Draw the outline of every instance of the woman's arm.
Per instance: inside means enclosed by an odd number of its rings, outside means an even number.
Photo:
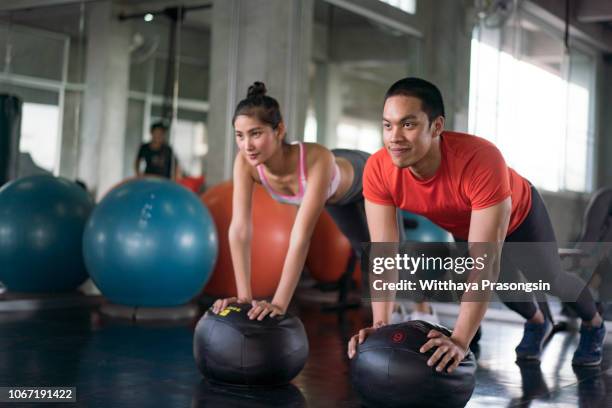
[[[283,267],[281,278],[270,306],[262,302],[258,304],[251,310],[250,317],[262,319],[269,314],[273,316],[285,313],[293,295],[303,269],[314,229],[327,199],[327,192],[334,167],[334,157],[328,150],[321,147],[315,147],[309,154],[314,158],[308,168],[308,186],[303,200],[298,210],[294,224],[291,232],[289,245]]]
[[[245,162],[243,156],[239,154],[235,159],[233,173],[233,186],[232,217],[229,229],[229,239],[232,261],[236,283],[238,298],[242,301],[249,301],[252,299],[250,279],[251,274],[250,263],[250,257],[252,230],[251,208],[252,206],[252,195],[254,187],[254,181],[250,172],[249,164]]]

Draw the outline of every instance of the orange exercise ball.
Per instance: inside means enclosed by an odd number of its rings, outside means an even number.
[[[296,213],[296,207],[279,203],[272,199],[263,187],[255,185],[253,197],[252,218],[253,228],[251,246],[251,282],[252,294],[254,299],[269,297],[273,295],[279,283],[285,258]],[[218,232],[219,248],[217,263],[211,278],[203,290],[205,294],[215,297],[224,297],[233,296],[237,294],[229,244],[228,231],[232,214],[232,202],[233,184],[230,180],[212,187],[200,197],[211,213]]]
[[[349,241],[337,226],[327,211],[323,211],[320,216],[313,233],[306,261],[306,265],[312,277],[317,281],[323,283],[333,283],[338,281],[347,268],[352,249]],[[359,284],[361,272],[358,261],[352,278]]]

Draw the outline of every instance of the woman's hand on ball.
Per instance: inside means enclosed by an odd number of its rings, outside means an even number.
[[[420,353],[425,353],[436,346],[436,350],[427,362],[427,366],[434,367],[437,363],[436,371],[441,372],[448,366],[447,371],[449,373],[453,372],[459,364],[465,358],[466,352],[461,346],[457,344],[450,338],[436,330],[430,330],[427,337],[430,339],[420,348]]]
[[[379,328],[385,325],[383,322],[376,322],[372,327],[361,329],[356,335],[352,336],[348,344],[348,355],[349,359],[352,359],[356,353],[358,344],[362,344],[366,337],[375,331]]]
[[[249,318],[252,320],[256,319],[260,321],[264,319],[267,316],[273,317],[285,314],[285,310],[281,306],[265,301],[259,301],[253,300],[251,309],[248,313]]]
[[[233,303],[250,303],[250,299],[243,299],[236,297],[228,297],[230,298],[219,299],[214,302],[212,308],[213,313],[217,314],[221,311],[223,310],[229,305]]]

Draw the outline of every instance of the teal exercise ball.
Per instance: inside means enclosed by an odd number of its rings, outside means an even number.
[[[406,211],[402,211],[402,215],[404,220],[404,231],[405,235],[404,239],[408,241],[419,242],[453,242],[453,238],[451,234],[435,224],[425,217],[411,213]]]
[[[0,280],[11,292],[28,292],[33,293],[62,292],[75,290],[87,277],[82,252],[82,240],[85,224],[94,206],[94,202],[85,190],[77,184],[66,179],[45,175],[38,175],[18,179],[3,186],[0,191]]]
[[[148,178],[134,180],[123,183],[109,192],[97,206],[86,225],[83,241],[83,249],[86,265],[91,277],[104,296],[114,303],[129,306],[166,307],[184,304],[200,292],[210,277],[217,257],[218,241],[216,229],[209,212],[196,195],[180,185],[164,179]]]

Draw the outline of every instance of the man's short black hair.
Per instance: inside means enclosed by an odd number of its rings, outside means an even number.
[[[407,77],[399,80],[392,85],[385,94],[385,102],[390,97],[399,95],[404,96],[410,96],[420,99],[422,103],[422,110],[427,114],[430,124],[439,116],[445,117],[445,111],[442,96],[440,90],[433,84],[423,79],[412,77]]]
[[[168,128],[167,124],[163,121],[156,121],[158,122],[154,122],[150,127],[150,133],[157,129],[162,129],[165,133],[168,129]]]

